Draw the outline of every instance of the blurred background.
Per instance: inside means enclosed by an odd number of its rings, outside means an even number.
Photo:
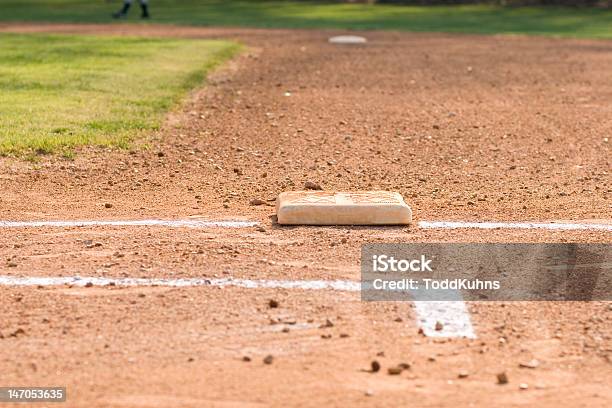
[[[289,1],[233,0],[149,0],[151,19],[141,19],[138,10],[138,0],[134,0],[132,11],[119,22],[212,26],[280,28],[384,30],[439,32],[539,34],[596,38],[611,38],[612,16],[612,0],[400,0]],[[82,23],[108,23],[113,21],[111,15],[122,7],[123,0],[3,0],[0,22],[59,22]]]

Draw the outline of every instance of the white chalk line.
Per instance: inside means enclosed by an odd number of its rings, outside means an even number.
[[[595,230],[612,231],[612,224],[580,223],[563,223],[551,222],[547,223],[541,222],[476,222],[454,221],[419,221],[418,226],[425,229],[459,229],[463,228],[470,229],[534,229],[557,230]]]
[[[175,228],[185,227],[190,228],[238,228],[251,227],[260,224],[254,221],[240,221],[236,220],[216,221],[194,220],[174,220],[146,219],[144,220],[94,220],[38,221],[4,221],[0,220],[0,228],[56,227],[60,228],[77,227],[86,227],[109,226],[117,227],[130,226],[174,227]]]
[[[189,228],[243,228],[257,226],[260,222],[239,220],[179,220],[145,219],[143,220],[68,220],[34,221],[12,221],[0,220],[0,228],[31,228],[52,227],[59,228],[108,226],[115,227],[133,226],[152,227]],[[612,231],[612,224],[584,223],[538,222],[489,222],[455,221],[419,221],[417,226],[424,229],[536,229],[553,230]]]
[[[83,287],[88,286],[151,286],[184,287],[206,286],[223,287],[233,286],[252,289],[269,288],[312,290],[331,290],[347,292],[357,292],[361,290],[361,283],[356,281],[334,280],[259,280],[224,278],[214,278],[210,279],[198,278],[167,279],[159,278],[118,278],[84,277],[77,276],[69,277],[24,277],[0,275],[0,286],[55,286],[70,285]],[[476,338],[467,308],[464,302],[460,300],[446,301],[421,301],[414,301],[418,324],[426,336],[437,337],[455,337]],[[438,322],[444,326],[439,330],[435,330]]]

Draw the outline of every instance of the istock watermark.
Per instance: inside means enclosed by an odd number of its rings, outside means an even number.
[[[361,262],[362,299],[368,301],[390,300],[395,301],[427,300],[438,301],[472,300],[513,301],[575,301],[612,300],[612,244],[602,244],[530,243],[526,244],[480,243],[418,243],[414,244],[367,244],[362,247]]]

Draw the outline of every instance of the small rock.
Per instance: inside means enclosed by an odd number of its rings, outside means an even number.
[[[366,390],[365,392],[365,396],[373,396],[373,391],[371,390]]]
[[[308,190],[323,190],[323,188],[318,184],[314,182],[308,181],[306,181],[304,185],[305,189]]]
[[[340,333],[339,337],[342,338],[348,338],[349,336],[349,334],[345,333]]]
[[[7,267],[12,268],[19,266],[14,262],[9,262],[7,265]]]
[[[160,151],[160,152],[157,153],[157,156],[160,157],[164,157],[165,155],[165,153]]]
[[[524,383],[522,383],[519,385],[519,389],[522,390],[527,390],[529,388],[528,384]]]
[[[435,325],[435,329],[436,331],[440,331],[443,330],[444,326],[440,321],[437,321]]]
[[[507,376],[506,372],[500,372],[502,373],[498,373],[496,377],[497,377],[497,383],[501,385],[506,384],[509,382],[508,376]]]
[[[246,362],[250,362],[251,361],[251,357],[247,356],[243,356],[242,361]]]
[[[377,373],[376,372],[380,371],[381,366],[379,362],[375,360],[374,359],[371,363],[371,370],[369,370],[373,373]]]
[[[106,208],[111,208],[114,206],[110,203],[105,203],[104,206]]]
[[[397,375],[401,374],[403,370],[401,367],[397,366],[393,367],[389,367],[388,370],[387,369],[389,375]]]
[[[519,367],[522,368],[526,368],[533,369],[538,367],[540,363],[539,362],[537,359],[533,359],[527,362],[523,362],[519,363]]]
[[[257,226],[256,229],[256,231],[261,232],[266,232],[266,229],[262,226]]]
[[[253,199],[250,201],[250,205],[255,206],[264,205],[267,203],[263,200],[259,199]]]
[[[87,288],[93,287],[94,286],[92,282],[87,282],[84,286]]]
[[[468,371],[464,370],[460,370],[458,374],[458,378],[467,378],[469,375]]]
[[[269,307],[272,308],[278,308],[279,306],[279,302],[273,299],[270,299],[268,303]]]
[[[402,368],[403,370],[407,370],[411,368],[411,364],[409,363],[401,363],[397,365],[399,366],[398,367]]]
[[[267,355],[263,360],[264,364],[270,365],[271,364],[272,364],[274,357],[271,355]]]
[[[10,334],[10,337],[18,337],[19,335],[23,335],[25,334],[25,330],[21,328],[19,328],[14,331],[14,332]]]
[[[321,328],[327,328],[332,327],[334,326],[333,322],[329,319],[326,319],[326,322],[318,327]]]

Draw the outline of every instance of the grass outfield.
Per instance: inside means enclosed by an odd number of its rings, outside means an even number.
[[[220,41],[126,38],[85,36],[0,34],[0,154],[46,153],[60,151],[70,155],[72,147],[89,144],[125,147],[140,131],[157,129],[165,114],[187,91],[201,82],[207,71],[233,55],[240,48],[236,43]]]
[[[520,8],[479,5],[455,6],[410,6],[350,4],[334,4],[330,2],[310,2],[247,0],[151,0],[152,22],[188,25],[204,25],[291,28],[326,28],[371,29],[492,34],[497,33],[511,33],[599,38],[612,38],[612,10],[588,8],[536,8],[530,7]],[[109,15],[120,7],[122,1],[86,0],[2,0],[0,21],[29,21],[106,23],[112,21]],[[128,21],[140,21],[138,8],[136,0]]]

